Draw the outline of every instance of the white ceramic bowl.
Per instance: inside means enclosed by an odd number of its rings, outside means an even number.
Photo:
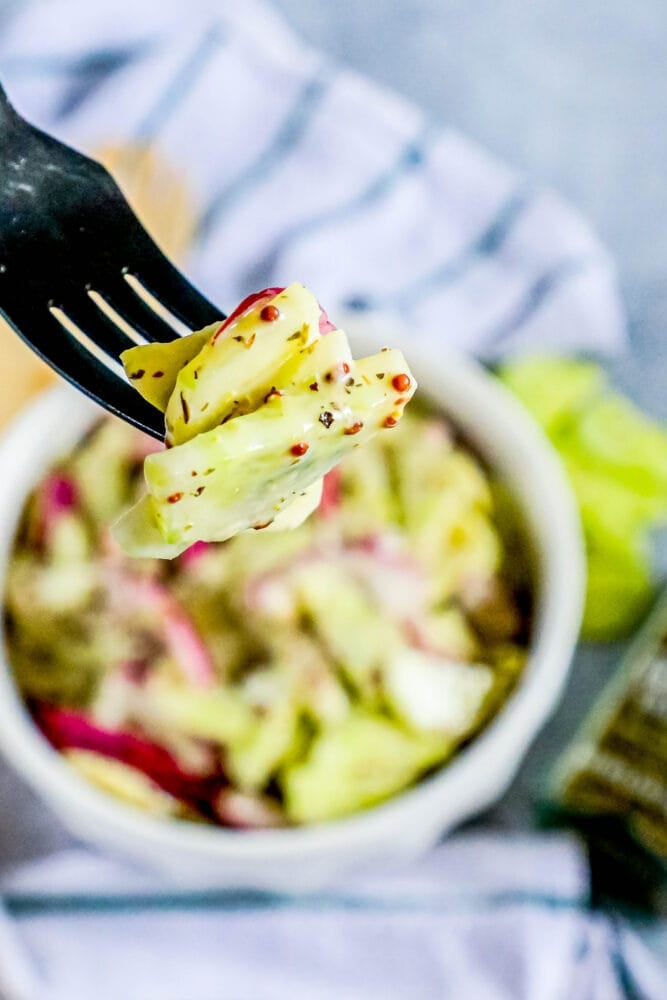
[[[438,773],[384,804],[345,820],[308,828],[239,832],[200,825],[156,820],[118,802],[84,782],[46,742],[33,725],[12,682],[4,642],[0,652],[0,746],[10,763],[77,836],[158,868],[173,879],[195,885],[311,889],[369,861],[400,859],[423,851],[445,833],[498,798],[509,784],[533,738],[555,707],[563,687],[579,629],[583,595],[584,568],[579,523],[573,498],[551,447],[519,405],[477,365],[455,357],[435,359],[411,345],[408,358],[423,391],[451,417],[513,491],[533,541],[539,575],[533,640],[528,663],[516,690],[491,724]],[[100,412],[85,399],[64,385],[43,395],[16,420],[0,443],[0,582],[4,579],[15,530],[26,496],[51,461],[75,443]]]

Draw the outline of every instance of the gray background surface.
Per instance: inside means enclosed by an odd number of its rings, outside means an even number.
[[[667,8],[665,0],[324,0],[274,0],[295,29],[327,52],[417,101],[444,125],[455,125],[533,177],[556,188],[587,214],[615,255],[629,319],[630,349],[611,366],[615,379],[646,409],[667,421],[667,351],[662,344],[667,317]],[[545,767],[571,732],[619,658],[619,646],[584,648],[577,657],[567,695],[556,717],[541,736],[509,795],[486,821],[513,827],[530,825],[535,814],[533,806]],[[30,796],[12,779],[0,771],[0,841],[4,861],[60,844],[64,838],[47,813],[35,809]],[[7,802],[31,819],[23,842],[8,842],[7,831],[16,825],[5,815]],[[644,936],[667,957],[667,928],[647,923]]]

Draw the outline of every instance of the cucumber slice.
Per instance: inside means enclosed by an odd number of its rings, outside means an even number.
[[[70,749],[63,752],[70,766],[81,776],[104,792],[112,795],[152,816],[163,818],[177,816],[182,809],[179,800],[163,791],[142,772],[138,769],[92,751],[76,749]]]
[[[115,520],[130,501],[129,470],[134,436],[138,433],[120,420],[112,419],[103,422],[95,431],[90,443],[75,450],[69,470],[75,481],[77,493],[84,511],[96,525],[106,525]]]
[[[326,393],[328,386],[333,379],[338,379],[350,372],[354,363],[346,334],[341,330],[337,329],[299,349],[276,374],[274,384],[277,389],[285,389],[308,388],[310,392]]]
[[[247,414],[260,405],[275,383],[276,374],[289,360],[297,357],[299,350],[319,338],[320,307],[315,297],[300,284],[295,283],[267,302],[262,301],[224,328],[221,335],[211,337],[197,355],[178,372],[174,389],[165,411],[168,440],[170,444],[181,444],[215,427],[235,414]],[[278,309],[278,318],[273,321],[263,321],[261,316],[266,306]]]
[[[568,455],[564,460],[569,477],[579,504],[583,527],[587,539],[592,546],[623,546],[626,539],[643,530],[665,521],[667,511],[664,496],[642,494],[629,488],[622,481],[600,472],[589,464],[584,464],[581,459],[571,460]]]
[[[145,399],[162,412],[166,410],[169,399],[174,389],[179,371],[201,351],[205,345],[220,327],[221,322],[216,322],[201,330],[167,343],[152,343],[128,349],[121,354],[120,359],[132,384]]]
[[[591,641],[606,641],[623,638],[648,609],[654,590],[651,578],[650,561],[641,538],[627,537],[625,547],[616,546],[602,549],[593,548],[588,550],[588,574],[585,613],[582,628],[583,639]]]
[[[344,530],[352,536],[376,532],[398,520],[397,504],[391,477],[391,470],[384,450],[381,445],[374,443],[362,451],[357,450],[348,456],[341,468],[341,485],[342,495],[348,501],[341,507],[339,512],[343,520]]]
[[[479,719],[483,704],[493,685],[493,672],[484,664],[462,663],[445,659],[417,649],[402,649],[386,663],[385,689],[389,705],[401,721],[418,731],[441,732],[453,741],[459,741],[474,729]]]
[[[271,670],[260,670],[247,678],[241,689],[246,705],[255,709],[257,724],[248,738],[228,745],[225,757],[225,765],[235,785],[244,791],[260,791],[289,755],[298,736],[298,707],[294,698],[290,679],[279,668]]]
[[[400,352],[387,350],[380,355],[357,361],[346,380],[326,383],[326,391],[315,392],[307,388],[273,395],[254,412],[236,418],[175,448],[148,456],[144,468],[149,496],[123,517],[114,530],[116,538],[130,555],[155,551],[160,539],[171,547],[169,555],[176,555],[197,540],[221,541],[250,528],[263,528],[354,448],[373,438],[383,427],[396,422],[417,387]],[[408,374],[409,386],[398,399],[391,375]],[[384,370],[390,374],[384,380],[375,378],[380,358]]]
[[[361,710],[357,710],[339,725],[325,730],[316,738],[306,761],[284,769],[281,779],[287,815],[295,823],[322,822],[346,815],[375,804],[402,790],[431,767],[441,762],[451,753],[453,746],[448,738],[438,733],[408,733],[389,721]]]
[[[179,733],[189,737],[230,745],[234,745],[250,738],[257,727],[257,719],[241,695],[232,687],[218,687],[204,691],[182,686],[170,685],[164,682],[150,684],[149,693],[154,717],[164,729]]]
[[[639,495],[661,502],[663,511],[666,507],[667,479],[667,434],[664,429],[640,412],[630,401],[618,396],[606,396],[588,408],[568,442],[568,453],[582,457],[582,462],[593,467],[601,474],[620,482]]]
[[[321,499],[324,479],[320,478],[281,510],[265,530],[270,531],[278,531],[291,530],[300,526],[318,507]]]
[[[112,526],[111,532],[116,541],[127,554],[142,559],[172,559],[184,552],[196,539],[184,539],[178,544],[166,542],[159,529],[154,507],[150,496],[145,495]]]
[[[154,507],[149,496],[145,496],[112,527],[113,536],[124,551],[138,558],[155,559],[172,559],[183,553],[193,543],[191,539],[184,539],[179,543],[167,543],[160,531]],[[319,479],[291,502],[285,505],[265,530],[274,532],[292,530],[302,524],[319,505],[322,491],[322,480]],[[252,533],[255,529],[250,528],[246,530]]]
[[[301,568],[296,579],[299,606],[307,613],[316,634],[333,660],[362,699],[371,705],[376,704],[381,692],[384,662],[405,643],[398,625],[378,607],[366,593],[363,587],[344,569],[320,560],[312,565]]]
[[[596,363],[572,358],[546,356],[536,356],[511,362],[501,369],[500,376],[511,391],[517,396],[536,419],[550,435],[556,435],[576,422],[580,413],[605,387],[605,377],[600,367]]]
[[[292,698],[300,712],[304,713],[316,726],[320,727],[342,721],[350,711],[350,699],[343,686],[332,663],[319,642],[314,638],[290,626],[282,627],[277,623],[272,628],[268,640],[274,660],[291,682]]]

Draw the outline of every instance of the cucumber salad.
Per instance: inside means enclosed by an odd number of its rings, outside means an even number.
[[[518,568],[524,547],[507,496],[443,417],[416,401],[390,431],[370,435],[394,414],[414,383],[400,355],[391,350],[355,367],[332,329],[296,357],[287,355],[279,382],[247,385],[245,395],[216,391],[217,423],[235,407],[233,418],[209,432],[199,392],[209,377],[195,374],[204,353],[218,350],[208,331],[171,349],[152,345],[129,359],[136,386],[166,411],[168,432],[176,447],[162,452],[160,444],[113,418],[102,421],[42,479],[27,503],[17,536],[5,596],[7,642],[17,684],[41,732],[83,779],[154,816],[247,829],[331,821],[382,802],[442,765],[496,714],[522,670],[530,625],[529,576]],[[252,498],[252,525],[293,517],[293,530],[237,532],[246,522],[233,503],[235,485],[204,472],[221,461],[223,432],[229,478],[266,479],[266,493]],[[315,308],[297,285],[287,299],[269,298],[281,310]],[[302,442],[318,456],[308,465],[284,460],[286,450]],[[349,365],[353,384],[326,380],[334,364]],[[239,320],[234,337],[253,337],[256,314]],[[324,414],[346,429],[364,423],[358,434],[332,433]],[[212,503],[190,494],[211,481]],[[184,546],[187,523],[204,539]],[[132,503],[139,506],[112,531],[108,528]],[[182,503],[162,503],[164,495],[182,491]],[[208,531],[235,536],[221,542],[207,540]],[[263,427],[256,453],[247,443]],[[143,475],[148,466],[150,519]],[[367,434],[365,448],[349,448]],[[128,557],[120,544],[144,555]]]
[[[151,814],[245,828],[320,822],[352,813],[396,794],[448,759],[499,709],[523,667],[529,622],[526,579],[508,577],[511,518],[480,464],[440,417],[418,411],[407,414],[391,435],[379,435],[325,477],[322,501],[314,515],[291,532],[248,532],[222,543],[198,542],[173,561],[127,558],[109,532],[108,525],[142,490],[142,462],[157,443],[116,420],[105,420],[38,485],[26,508],[16,542],[6,596],[8,645],[17,683],[44,735],[85,779]]]

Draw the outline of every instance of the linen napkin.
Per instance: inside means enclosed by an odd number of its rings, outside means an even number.
[[[28,6],[0,24],[0,73],[14,104],[31,120],[80,148],[91,150],[113,143],[153,143],[190,179],[195,205],[197,238],[186,268],[197,284],[227,311],[252,290],[299,280],[313,288],[331,314],[347,309],[399,313],[417,336],[488,356],[523,346],[610,349],[622,342],[624,325],[610,258],[582,218],[554,193],[535,186],[452,129],[435,126],[413,105],[308,47],[266,6],[256,0],[53,0]]]
[[[453,838],[421,861],[349,880],[316,895],[296,896],[235,892],[173,892],[148,877],[78,848],[7,873],[0,884],[11,919],[0,920],[0,994],[7,1000],[270,1000],[582,1000],[663,1000],[667,982],[652,956],[632,933],[611,919],[587,912],[586,863],[575,841],[562,837],[480,835]]]
[[[610,259],[584,221],[555,194],[535,186],[451,129],[433,126],[415,107],[302,44],[267,6],[253,0],[52,0],[28,6],[0,8],[0,76],[18,108],[36,123],[86,151],[114,144],[151,144],[188,181],[194,206],[196,238],[185,266],[196,283],[224,309],[255,288],[301,280],[313,288],[335,318],[337,310],[372,315],[374,324],[397,314],[437,352],[440,343],[489,356],[525,346],[611,350],[623,342],[624,324]],[[76,846],[4,871],[0,884],[5,906],[0,923],[0,996],[9,1000],[227,1000],[440,997],[610,1000],[627,995],[664,997],[662,978],[637,940],[613,922],[586,912],[586,867],[573,841],[488,836],[451,841],[411,868],[374,873],[311,897],[210,892],[175,895],[150,876]],[[2,822],[16,841],[27,837],[33,810],[6,812]]]

